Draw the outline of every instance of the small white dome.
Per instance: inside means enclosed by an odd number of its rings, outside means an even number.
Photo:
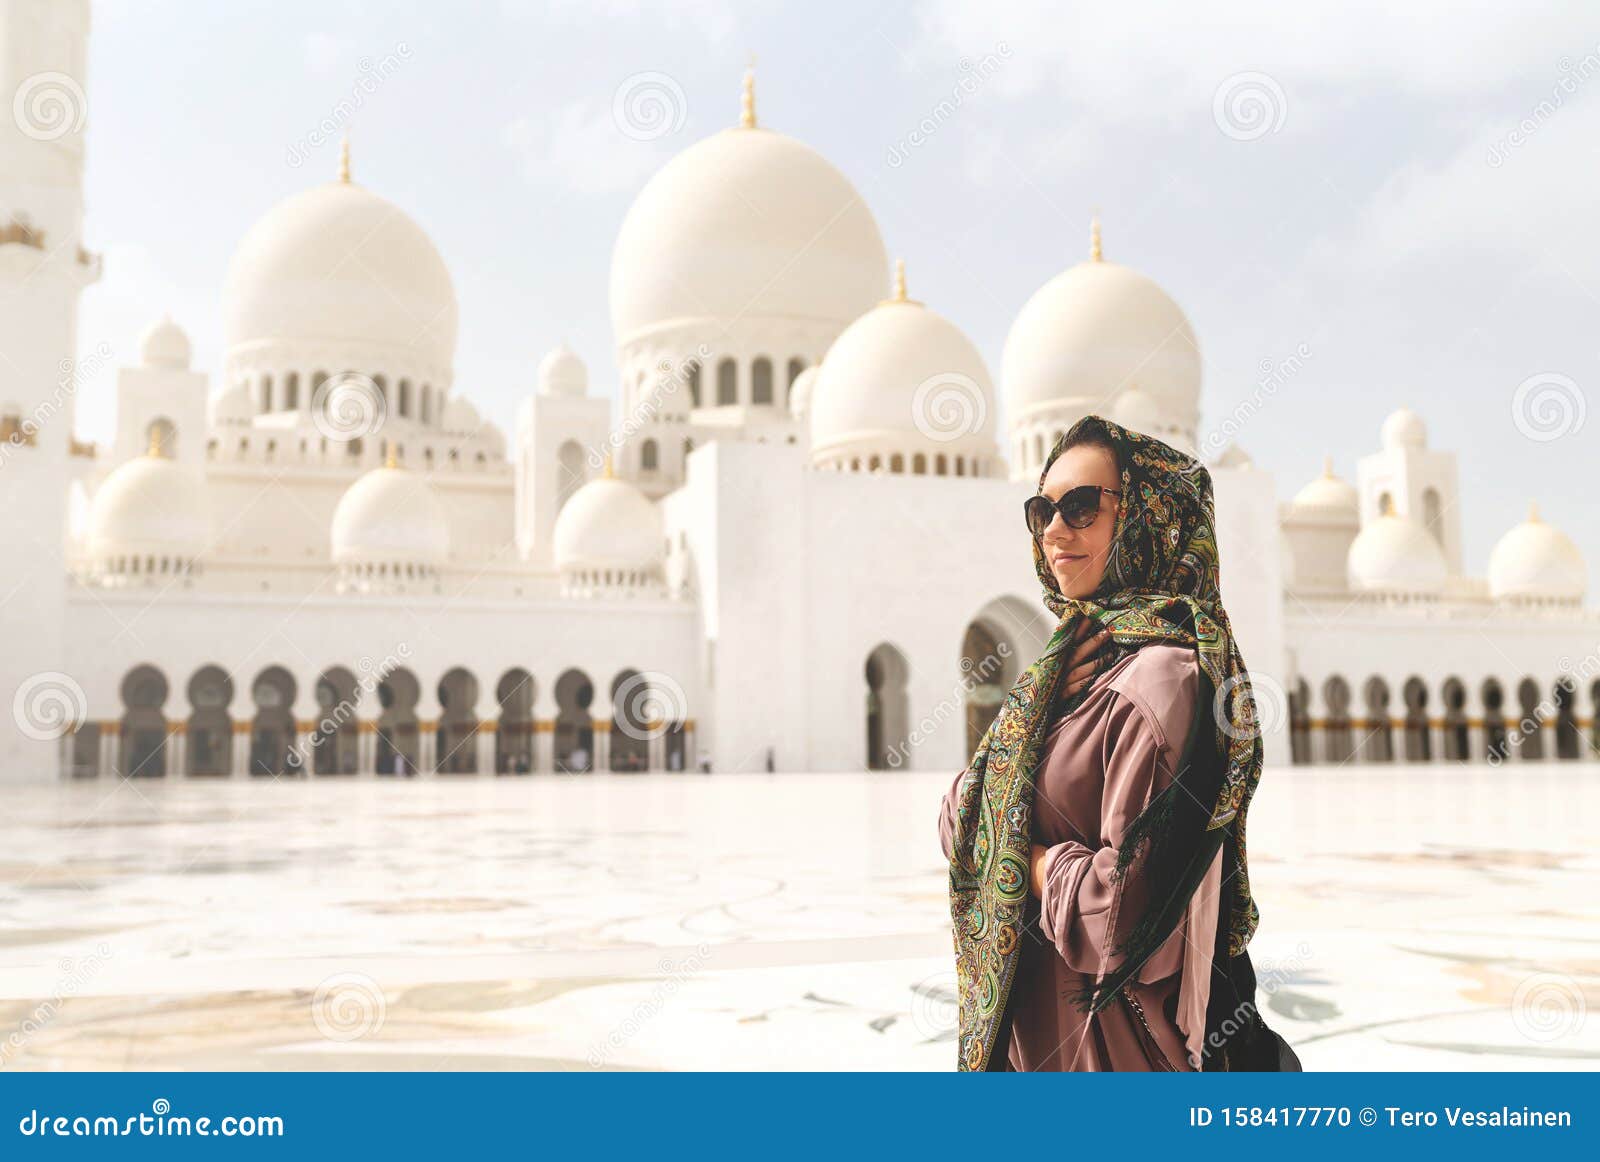
[[[188,560],[200,555],[210,542],[210,521],[206,503],[205,479],[198,469],[158,455],[146,454],[127,461],[109,474],[92,497],[88,521],[89,552],[97,561],[116,555],[174,557]]]
[[[1587,568],[1582,556],[1574,542],[1565,534],[1542,520],[1531,504],[1527,518],[1503,535],[1491,551],[1488,566],[1488,580],[1491,596],[1497,599],[1512,598],[1582,602],[1587,588]]]
[[[211,420],[212,425],[237,424],[247,424],[253,419],[254,407],[247,382],[240,382],[212,397],[210,402]]]
[[[331,525],[331,550],[334,563],[342,565],[393,564],[437,566],[445,562],[449,548],[449,525],[443,505],[424,477],[410,470],[386,465],[364,473],[345,491],[335,510]]]
[[[1220,468],[1254,468],[1254,461],[1238,442],[1230,442],[1216,458],[1215,465]]]
[[[614,334],[620,344],[655,326],[694,319],[723,320],[769,318],[849,323],[884,297],[888,260],[876,222],[859,192],[839,170],[809,146],[768,129],[736,127],[711,135],[677,155],[647,183],[630,208],[619,231],[611,265],[610,300]]]
[[[1367,524],[1351,543],[1347,558],[1347,575],[1351,588],[1359,591],[1416,594],[1437,594],[1442,591],[1449,573],[1447,561],[1439,544],[1421,524],[1392,510]]]
[[[1294,497],[1292,503],[1296,510],[1311,510],[1331,514],[1347,515],[1353,519],[1359,519],[1359,498],[1357,490],[1353,485],[1334,474],[1330,457],[1325,460],[1323,474],[1305,485]]]
[[[957,326],[920,303],[903,298],[903,282],[895,298],[884,302],[852,323],[831,346],[818,369],[808,400],[812,457],[821,464],[851,453],[879,453],[886,461],[894,452],[994,456],[995,392],[980,352]]]
[[[1197,341],[1186,315],[1157,283],[1137,271],[1115,263],[1094,259],[1077,264],[1043,285],[1024,305],[1008,333],[1003,355],[1002,378],[1010,423],[1020,423],[1034,409],[1078,400],[1092,411],[1102,401],[1135,385],[1156,403],[1163,423],[1177,429],[1191,428],[1197,420],[1202,373]]]
[[[1110,418],[1120,425],[1139,433],[1160,437],[1160,432],[1164,425],[1160,407],[1157,401],[1148,393],[1135,386],[1131,385],[1117,394],[1111,405]]]
[[[246,354],[258,345],[287,342],[316,347],[330,343],[363,348],[420,366],[419,373],[448,377],[456,344],[458,318],[456,298],[448,268],[424,230],[397,206],[351,181],[334,181],[305,190],[277,204],[248,231],[232,257],[222,297],[225,338],[230,353]]]
[[[817,373],[817,366],[807,366],[796,378],[790,390],[790,408],[791,418],[804,422],[808,416]]]
[[[663,523],[659,508],[635,486],[616,477],[602,476],[583,485],[569,498],[558,514],[553,533],[553,551],[557,567],[563,570],[600,571],[649,571],[658,566],[664,555]]]
[[[541,361],[538,372],[538,391],[543,394],[581,397],[587,394],[588,376],[587,367],[578,355],[564,343],[548,353]]]
[[[1386,449],[1405,447],[1421,448],[1426,446],[1426,427],[1420,416],[1410,409],[1403,407],[1391,413],[1384,421],[1381,431],[1382,446]]]
[[[167,315],[144,331],[140,342],[141,362],[146,366],[173,369],[188,369],[192,355],[191,344],[185,332]]]

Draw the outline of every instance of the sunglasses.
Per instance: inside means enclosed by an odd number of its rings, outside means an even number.
[[[1099,516],[1101,492],[1120,497],[1120,491],[1093,485],[1084,485],[1067,490],[1056,501],[1042,495],[1028,497],[1024,505],[1026,522],[1033,536],[1041,536],[1058,513],[1069,527],[1080,530],[1090,528]]]

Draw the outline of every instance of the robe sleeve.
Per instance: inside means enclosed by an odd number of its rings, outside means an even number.
[[[1101,845],[1095,849],[1071,839],[1048,848],[1042,866],[1041,927],[1070,969],[1095,977],[1117,968],[1123,958],[1110,950],[1123,941],[1138,919],[1148,897],[1138,861],[1129,867],[1120,883],[1110,879],[1126,829],[1152,798],[1172,781],[1174,760],[1164,732],[1151,721],[1148,710],[1132,698],[1120,697],[1109,712],[1103,754],[1104,782],[1101,813]],[[1182,960],[1186,926],[1181,922],[1141,970],[1139,980],[1152,981],[1177,970]],[[1167,724],[1178,738],[1187,736],[1188,719]]]
[[[956,830],[956,816],[959,786],[967,771],[964,769],[956,775],[942,802],[939,823],[939,840],[946,861],[951,860],[954,837]]]

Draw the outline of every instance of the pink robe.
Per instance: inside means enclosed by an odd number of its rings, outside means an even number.
[[[1109,881],[1126,828],[1154,795],[1171,782],[1194,714],[1199,664],[1193,648],[1161,644],[1141,648],[1098,676],[1078,709],[1052,720],[1036,781],[1034,841],[1045,846],[1043,899],[1029,899],[1029,927],[1012,992],[1013,1018],[1008,1058],[1013,1070],[1133,1071],[1195,1069],[1202,1049],[1219,900],[1222,853],[1218,853],[1179,924],[1128,987],[1141,1004],[1155,1047],[1120,997],[1092,1017],[1075,1009],[1067,993],[1121,963],[1109,950],[1128,933],[1146,898],[1136,862],[1119,885]],[[943,803],[939,836],[947,859],[952,847],[957,777]]]

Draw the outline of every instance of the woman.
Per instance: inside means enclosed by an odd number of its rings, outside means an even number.
[[[939,827],[950,876],[959,990],[958,1067],[964,1070],[1205,1070],[1298,1068],[1287,1048],[1260,1020],[1246,946],[1260,918],[1248,885],[1244,840],[1245,812],[1260,775],[1262,751],[1246,673],[1218,592],[1218,561],[1209,473],[1198,461],[1151,437],[1090,414],[1056,441],[1025,512],[1045,603],[1061,620],[1042,655],[1014,684],[974,757],[946,795]]]

